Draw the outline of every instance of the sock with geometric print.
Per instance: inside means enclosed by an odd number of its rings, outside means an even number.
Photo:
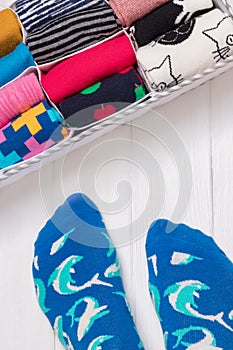
[[[144,349],[136,330],[133,319],[130,313],[127,302],[121,278],[120,268],[116,253],[97,207],[83,194],[74,194],[68,198],[62,206],[58,208],[53,216],[42,229],[35,243],[35,251],[33,265],[33,274],[37,297],[40,307],[45,314],[63,346],[67,350],[133,350]]]
[[[167,350],[233,350],[233,264],[216,244],[212,238],[183,224],[174,224],[166,220],[158,220],[152,224],[149,230],[146,243],[146,251],[149,274],[149,287],[151,296],[164,333],[165,345]]]

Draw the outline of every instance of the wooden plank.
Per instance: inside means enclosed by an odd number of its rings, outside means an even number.
[[[144,246],[147,230],[152,221],[161,217],[171,219],[176,222],[182,222],[209,233],[212,229],[212,209],[210,151],[210,139],[209,106],[210,100],[209,83],[200,88],[180,97],[158,109],[159,115],[152,111],[146,118],[140,118],[133,123],[132,134],[132,145],[136,142],[146,149],[146,153],[151,153],[155,162],[145,163],[143,170],[147,176],[143,176],[133,169],[131,178],[138,188],[137,197],[133,204],[133,212],[141,212],[140,222],[133,226],[133,236],[138,237],[140,232],[143,237],[139,240],[133,243],[133,275],[131,279],[131,290],[129,294],[136,320],[137,326],[142,338],[146,350],[164,349],[160,325],[150,301],[147,284],[147,273]],[[146,156],[143,152],[139,152],[137,162],[141,164],[142,156],[145,162]],[[193,187],[189,203],[187,200],[189,196],[190,186]],[[179,210],[174,212],[178,202]],[[156,163],[160,164],[156,173]],[[147,184],[148,190],[144,191]],[[164,119],[162,124],[160,118]],[[190,174],[190,165],[192,170]],[[148,192],[150,196],[146,197]]]
[[[232,84],[233,74],[232,70],[226,74],[222,75],[212,82],[211,98],[212,116],[212,123],[211,127],[212,133],[212,157],[213,179],[213,207],[214,213],[213,217],[214,221],[214,238],[220,246],[228,255],[233,260],[233,235],[232,231],[233,221],[233,185],[232,181],[233,167],[232,153],[233,145],[233,110],[232,106],[233,86]]]
[[[27,350],[32,349],[36,350],[47,349],[53,349],[53,334],[48,322],[42,313],[37,302],[31,273],[33,256],[33,244],[39,230],[43,225],[46,218],[46,214],[40,200],[40,193],[38,183],[38,174],[34,173],[26,177],[21,181],[7,188],[1,190],[0,210],[1,224],[0,247],[0,272],[1,276],[0,285],[1,315],[0,313],[1,337],[1,347],[9,350],[13,350],[17,348]]]

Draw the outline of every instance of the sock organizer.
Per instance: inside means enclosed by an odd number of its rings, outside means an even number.
[[[103,0],[63,1],[57,0],[49,8],[43,0],[35,9],[27,0],[19,0],[10,8],[17,14],[24,31],[21,43],[17,45],[15,50],[9,49],[5,56],[0,58],[0,71],[4,66],[4,73],[8,63],[1,66],[1,62],[11,55],[12,67],[22,67],[18,75],[11,70],[11,77],[1,83],[0,92],[0,99],[6,101],[9,94],[11,84],[33,72],[40,82],[44,97],[38,103],[42,103],[43,109],[39,116],[29,112],[34,106],[25,104],[23,111],[19,110],[5,135],[5,125],[0,131],[0,169],[0,187],[17,180],[26,174],[39,168],[41,160],[49,162],[62,156],[72,147],[72,151],[83,145],[88,143],[115,128],[141,115],[150,108],[161,105],[219,75],[233,66],[233,10],[227,1],[200,0],[192,4],[190,0],[183,1],[175,0],[169,1],[147,0],[145,9],[141,10],[138,0],[134,1],[134,11],[128,1],[111,0],[107,3]],[[17,139],[12,138],[12,125],[15,121],[23,130],[24,144],[19,146],[23,156],[16,154],[15,143],[19,148]],[[20,46],[31,58],[23,67],[19,54],[13,55]],[[54,134],[54,122],[60,131],[51,139],[46,129],[45,113],[51,125],[49,131]],[[30,129],[25,121],[36,117],[37,130]],[[38,124],[43,122],[46,137],[42,138]],[[7,137],[9,142],[1,148]],[[19,90],[19,98],[23,92]],[[31,62],[32,56],[36,62]]]

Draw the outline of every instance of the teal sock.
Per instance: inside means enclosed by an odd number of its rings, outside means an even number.
[[[233,264],[216,244],[212,238],[207,236],[200,231],[192,229],[182,224],[176,225],[164,220],[159,220],[151,225],[147,236],[146,249],[149,273],[149,287],[152,299],[161,322],[167,350],[233,350]]]

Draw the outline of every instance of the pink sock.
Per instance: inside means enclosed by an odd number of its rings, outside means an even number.
[[[127,27],[137,20],[142,18],[153,10],[160,6],[169,1],[170,0],[115,0],[110,0],[109,2],[110,6],[111,6],[124,27]]]
[[[28,110],[36,104],[40,102],[45,99],[45,97],[36,75],[35,73],[30,73],[19,78],[13,81],[0,89],[0,129],[4,126],[15,117],[20,114]]]
[[[91,86],[104,79],[120,72],[130,66],[134,66],[136,62],[136,56],[129,39],[125,34],[118,37],[104,42],[75,55],[59,63],[46,73],[43,73],[41,79],[42,85],[50,98],[56,105],[66,98],[79,92],[86,88]]]

